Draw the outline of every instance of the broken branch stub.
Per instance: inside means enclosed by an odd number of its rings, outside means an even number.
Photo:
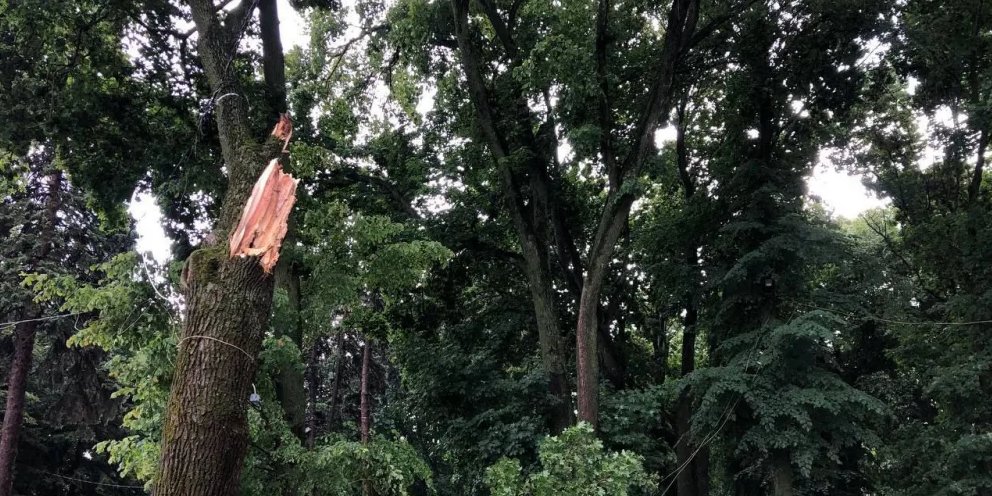
[[[295,193],[298,181],[289,174],[283,172],[278,159],[273,159],[269,163],[253,187],[252,193],[245,205],[239,222],[230,239],[230,256],[259,256],[261,266],[266,273],[270,273],[278,260],[280,247],[288,229],[288,218],[296,198]],[[271,134],[284,142],[284,150],[292,134],[292,124],[287,114],[283,114]]]

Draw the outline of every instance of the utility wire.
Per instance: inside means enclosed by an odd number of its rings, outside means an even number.
[[[89,312],[74,312],[76,313],[63,314],[52,316],[28,319],[7,322],[5,323],[0,323],[0,330],[15,326],[19,324],[24,323],[38,321],[44,321],[53,320],[75,316],[83,314]]]
[[[100,486],[120,488],[140,490],[144,490],[144,486],[138,485],[125,485],[92,481],[84,479],[66,476],[41,470],[37,470],[38,472],[67,480],[85,483],[93,485]]]

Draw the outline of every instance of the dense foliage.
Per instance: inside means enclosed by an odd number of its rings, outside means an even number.
[[[992,495],[992,187],[986,165],[992,122],[992,9],[979,0],[829,1],[452,0],[0,2],[0,375],[6,384],[0,446],[0,492],[24,495],[182,493],[173,471],[162,475],[178,420],[211,414],[181,403],[191,392],[225,404],[240,424],[221,431],[247,453],[206,442],[194,448],[236,477],[230,494],[439,495]],[[300,182],[277,266],[251,289],[215,275],[252,260],[228,260],[226,237],[255,178],[243,160],[270,152],[269,129],[283,110],[296,120],[287,149],[272,152]],[[816,169],[850,172],[885,204],[853,218],[838,218],[806,185]],[[216,307],[220,324],[250,315],[260,332],[235,345],[207,332],[190,316],[213,294],[261,296],[253,308]],[[137,195],[156,199],[165,235],[139,230],[126,214]],[[206,374],[220,369],[252,374],[241,390],[217,390]],[[172,247],[168,261],[135,251],[139,235]],[[278,22],[309,36],[279,39]]]

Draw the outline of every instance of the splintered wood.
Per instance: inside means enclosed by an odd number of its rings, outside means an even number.
[[[251,195],[244,207],[238,226],[233,232],[230,239],[230,256],[259,256],[261,266],[266,273],[270,273],[278,260],[280,247],[288,229],[288,218],[296,198],[295,193],[298,181],[289,174],[283,172],[278,159],[272,159],[255,184]],[[287,116],[283,115],[272,134],[286,143],[291,135],[291,124]]]

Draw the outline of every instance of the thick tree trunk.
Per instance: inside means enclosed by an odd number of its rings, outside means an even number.
[[[556,435],[574,423],[570,388],[565,364],[563,346],[557,311],[554,304],[550,276],[544,262],[547,257],[542,257],[534,245],[534,241],[524,240],[524,254],[527,276],[537,323],[539,342],[543,364],[549,380],[549,389],[554,403],[551,414],[551,429]]]
[[[267,326],[271,304],[272,278],[264,274],[254,258],[229,260],[221,249],[218,258],[205,264],[216,264],[216,271],[191,285],[187,311],[165,423],[156,495],[236,495],[240,493],[240,474],[248,443],[247,421],[245,411],[257,363],[255,359]]]
[[[594,279],[587,276],[584,282],[580,301],[576,335],[577,389],[578,394],[577,403],[579,420],[591,424],[594,428],[598,426],[598,396],[599,362],[597,354],[598,324],[597,318],[599,287],[590,287],[603,279],[599,277]]]
[[[0,432],[0,495],[5,496],[12,494],[13,470],[17,452],[19,434],[23,419],[24,413],[27,378],[31,368],[33,348],[38,321],[34,320],[17,325],[14,334],[14,354],[7,385],[7,395],[2,428]],[[33,318],[37,318],[40,313],[36,313]]]
[[[228,186],[216,232],[217,245],[203,247],[192,254],[186,261],[187,312],[181,335],[175,373],[163,431],[161,457],[155,491],[156,496],[232,496],[240,493],[240,475],[248,443],[246,406],[257,365],[256,357],[269,321],[272,301],[273,277],[264,273],[256,258],[230,258],[226,244],[228,232],[235,226],[257,178],[270,160],[280,155],[281,146],[272,139],[264,145],[255,141],[248,117],[248,104],[233,69],[238,43],[251,15],[254,2],[244,2],[227,13],[222,24],[211,0],[190,0],[189,5],[197,29],[199,55],[215,98],[217,124],[224,161],[228,171]]]

